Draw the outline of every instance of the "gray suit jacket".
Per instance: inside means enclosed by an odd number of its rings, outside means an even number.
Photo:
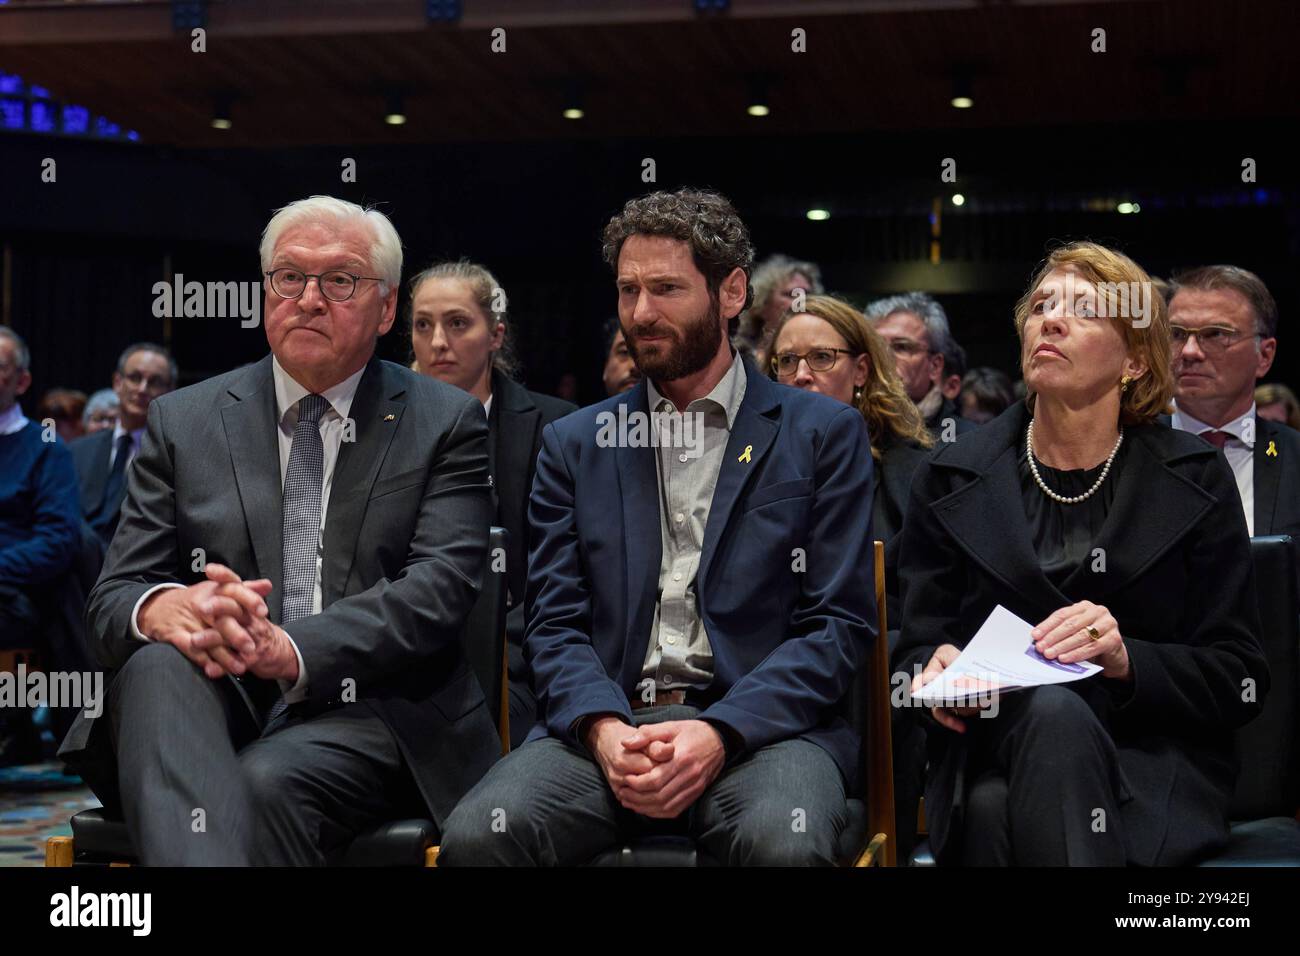
[[[487,470],[487,424],[480,404],[463,391],[374,358],[363,373],[351,408],[356,440],[343,442],[337,459],[323,537],[322,612],[286,626],[301,653],[308,677],[306,708],[322,710],[338,705],[347,681],[354,682],[356,699],[369,702],[392,730],[438,825],[498,756],[499,747],[489,710],[461,649],[460,630],[482,581],[491,511]],[[200,558],[225,564],[245,578],[269,578],[276,586],[267,600],[272,620],[280,621],[282,498],[271,356],[259,362],[158,398],[150,407],[146,440],[133,466],[118,530],[86,609],[90,648],[107,668],[119,668],[142,644],[130,635],[131,611],[145,590],[160,582],[194,583],[203,579]],[[95,722],[83,717],[70,733],[63,752],[76,767],[78,753],[95,752]],[[277,685],[249,676],[241,684],[260,714],[279,696]]]

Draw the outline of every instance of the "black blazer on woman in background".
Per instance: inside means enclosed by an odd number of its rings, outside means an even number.
[[[511,704],[511,727],[512,747],[521,743],[535,722],[535,701],[529,683],[529,672],[521,654],[524,626],[523,599],[527,570],[528,539],[527,508],[544,426],[576,410],[576,406],[562,399],[531,392],[494,368],[492,375],[492,402],[489,414],[489,467],[494,489],[494,523],[507,529],[509,536],[506,558],[508,589],[507,631]]]
[[[917,469],[930,453],[928,449],[913,443],[892,439],[880,446],[880,457],[876,463],[877,481],[875,485],[872,512],[873,538],[884,542],[887,585],[887,610],[889,617],[891,649],[896,638],[895,631],[898,626],[899,612],[897,581],[897,556],[904,516],[910,493],[911,482]]]
[[[1085,599],[1108,608],[1125,640],[1133,672],[1131,684],[1095,676],[1065,686],[1081,694],[1113,738],[1131,799],[1121,803],[1128,860],[1139,865],[1185,864],[1227,842],[1226,816],[1237,773],[1232,732],[1258,714],[1270,679],[1258,638],[1260,629],[1248,536],[1232,473],[1220,452],[1194,436],[1156,424],[1125,427],[1125,462],[1106,479],[1117,483],[1109,512],[1092,548],[1103,548],[1104,566],[1091,554],[1057,589],[1041,570],[1029,531],[1017,467],[1017,444],[1031,417],[1020,401],[997,419],[937,450],[916,472],[900,545],[899,568],[903,605],[902,634],[893,669],[923,667],[941,643],[964,647],[997,603],[1035,625],[1060,608]],[[933,848],[940,860],[961,830],[967,750],[963,737],[929,720],[930,768],[925,801]]]

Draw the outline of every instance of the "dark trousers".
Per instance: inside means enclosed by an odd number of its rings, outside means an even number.
[[[263,728],[239,687],[229,678],[212,681],[169,644],[147,644],[131,656],[109,685],[107,711],[118,769],[118,790],[132,842],[140,861],[147,865],[321,865],[335,859],[358,833],[384,820],[427,813],[391,731],[364,701],[305,718],[290,710]]]
[[[704,852],[729,865],[835,865],[837,840],[848,819],[844,781],[833,759],[817,745],[794,738],[763,747],[724,769],[690,809],[675,821],[653,821],[619,805],[594,759],[586,752],[549,736],[526,744],[497,763],[450,815],[444,829],[439,865],[582,865],[624,839],[644,833],[678,832],[693,838]],[[643,709],[634,713],[635,725],[695,718],[696,708],[676,705]]]
[[[1001,696],[998,717],[966,719],[972,749],[966,771],[965,812],[960,839],[963,866],[1124,866],[1126,853],[1119,805],[1129,798],[1111,735],[1082,697],[1065,687],[1048,685]]]

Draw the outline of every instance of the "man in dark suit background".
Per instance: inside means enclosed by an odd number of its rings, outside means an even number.
[[[542,723],[461,802],[444,829],[440,864],[580,864],[652,820],[674,820],[711,855],[729,864],[834,863],[860,742],[836,710],[874,637],[871,538],[872,464],[866,427],[858,410],[832,399],[774,384],[730,348],[727,325],[748,303],[752,250],[746,229],[729,202],[715,193],[684,190],[633,199],[605,229],[605,257],[616,272],[620,318],[645,382],[546,427],[529,509],[531,537],[525,653],[533,672]]]
[[[278,210],[262,236],[266,329],[272,356],[153,402],[143,449],[132,467],[120,525],[86,612],[93,645],[113,670],[104,719],[76,724],[63,747],[106,804],[123,812],[139,857],[147,864],[326,863],[360,831],[386,818],[426,811],[439,823],[494,760],[499,749],[489,711],[459,646],[459,631],[481,582],[490,515],[485,422],[480,405],[461,391],[374,358],[376,342],[393,324],[401,264],[401,241],[382,213],[319,195]],[[103,765],[106,741],[117,765]]]
[[[140,451],[144,436],[149,406],[153,400],[175,388],[178,380],[177,365],[167,349],[157,344],[142,342],[130,345],[121,354],[112,378],[112,387],[119,400],[118,423],[112,428],[90,434],[69,445],[77,471],[82,514],[107,547],[117,527],[121,504],[126,492],[127,467]]]
[[[1257,380],[1268,374],[1276,355],[1278,311],[1275,301],[1258,275],[1232,265],[1213,265],[1186,271],[1172,278],[1169,307],[1176,388],[1172,426],[1199,435],[1222,450],[1235,475],[1250,535],[1290,534],[1300,540],[1300,432],[1257,416],[1254,395]]]

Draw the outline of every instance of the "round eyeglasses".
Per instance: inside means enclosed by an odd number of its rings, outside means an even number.
[[[815,372],[829,372],[837,363],[839,354],[856,355],[852,350],[837,348],[816,348],[802,354],[791,352],[783,352],[772,356],[770,365],[779,378],[788,378],[796,374],[800,360],[806,360],[811,370]]]
[[[329,300],[339,302],[348,300],[354,295],[357,283],[363,280],[382,282],[381,278],[359,276],[340,270],[334,270],[321,274],[308,274],[292,268],[283,267],[264,274],[269,278],[272,290],[281,298],[290,299],[297,299],[305,292],[308,280],[316,278],[319,292]]]

